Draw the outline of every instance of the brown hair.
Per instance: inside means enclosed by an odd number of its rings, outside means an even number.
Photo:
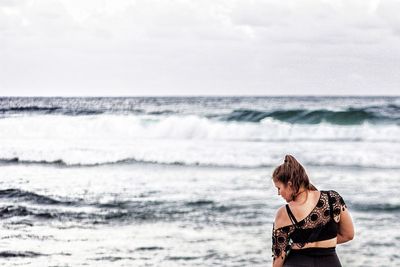
[[[294,200],[298,192],[301,187],[305,187],[306,189],[314,191],[318,189],[313,185],[310,182],[306,172],[303,166],[291,155],[286,155],[283,164],[279,165],[274,171],[272,177],[273,181],[278,181],[286,185],[291,181],[293,192],[294,190],[293,196]]]

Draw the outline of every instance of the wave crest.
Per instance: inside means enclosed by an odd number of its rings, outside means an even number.
[[[7,199],[11,199],[21,201],[30,202],[38,204],[55,205],[70,205],[74,203],[70,201],[63,201],[54,199],[47,196],[37,194],[32,192],[15,189],[11,188],[11,189],[0,190],[0,198]],[[8,211],[7,206],[4,211],[5,212],[13,212],[12,209]],[[23,212],[25,211],[20,210]]]
[[[318,110],[298,109],[290,110],[262,111],[247,109],[241,109],[235,110],[229,114],[221,117],[222,120],[244,122],[260,122],[267,117],[276,120],[293,124],[319,124],[324,122],[337,125],[359,125],[368,122],[372,123],[385,122],[399,123],[400,119],[398,115],[399,107],[395,105],[390,105],[383,111],[374,107],[362,108],[349,108],[343,111],[335,111],[323,109]]]
[[[384,203],[367,203],[365,204],[355,203],[351,205],[351,209],[352,208],[359,211],[368,212],[385,212],[383,213],[392,212],[396,212],[396,213],[400,212],[400,204]]]

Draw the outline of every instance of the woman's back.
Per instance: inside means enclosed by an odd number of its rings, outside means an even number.
[[[274,227],[273,242],[273,253],[274,258],[280,257],[280,255],[289,251],[306,251],[309,253],[308,249],[314,248],[327,249],[317,253],[328,253],[328,256],[335,252],[330,249],[334,249],[337,243],[337,238],[339,229],[340,215],[345,209],[345,204],[341,196],[336,191],[306,191],[302,197],[300,196],[281,208],[277,215]]]
[[[297,220],[300,221],[307,217],[313,210],[317,205],[321,195],[321,191],[307,191],[297,196],[296,200],[292,201],[288,203],[290,209]],[[282,213],[281,223],[280,227],[288,225],[292,225],[292,222],[288,214],[284,208],[284,207],[281,208],[285,210]]]
[[[284,162],[275,169],[272,176],[274,184],[278,191],[278,194],[288,203],[279,209],[276,215],[273,230],[272,243],[272,250],[274,259],[273,266],[275,267],[288,266],[292,267],[297,266],[313,266],[336,267],[341,266],[340,262],[335,250],[336,244],[344,243],[352,239],[354,235],[354,228],[350,215],[342,198],[336,191],[319,191],[311,184],[303,167],[292,155],[286,155]]]

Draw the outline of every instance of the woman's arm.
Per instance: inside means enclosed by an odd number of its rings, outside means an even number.
[[[353,239],[354,237],[354,227],[351,216],[347,208],[346,208],[340,212],[340,220],[338,224],[337,244],[341,244],[349,241]]]
[[[280,208],[279,208],[275,216],[273,231],[273,239],[272,250],[274,259],[273,260],[273,267],[282,267],[286,256],[285,248],[289,243],[289,239],[288,235],[289,231],[281,231],[284,229],[280,228],[286,223],[284,219],[285,210],[284,206]]]
[[[282,258],[283,257],[278,257],[274,259],[273,264],[272,266],[275,267],[282,267],[284,262],[284,257]]]

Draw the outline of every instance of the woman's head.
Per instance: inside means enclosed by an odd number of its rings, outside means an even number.
[[[294,200],[296,196],[299,192],[299,190],[303,188],[309,190],[316,190],[316,188],[311,184],[304,168],[294,157],[290,155],[286,155],[283,164],[279,165],[274,171],[272,176],[273,182],[274,180],[275,185],[280,185],[285,188],[282,196],[288,201]],[[290,196],[284,196],[284,194],[290,194]],[[278,186],[278,190],[280,189]]]

